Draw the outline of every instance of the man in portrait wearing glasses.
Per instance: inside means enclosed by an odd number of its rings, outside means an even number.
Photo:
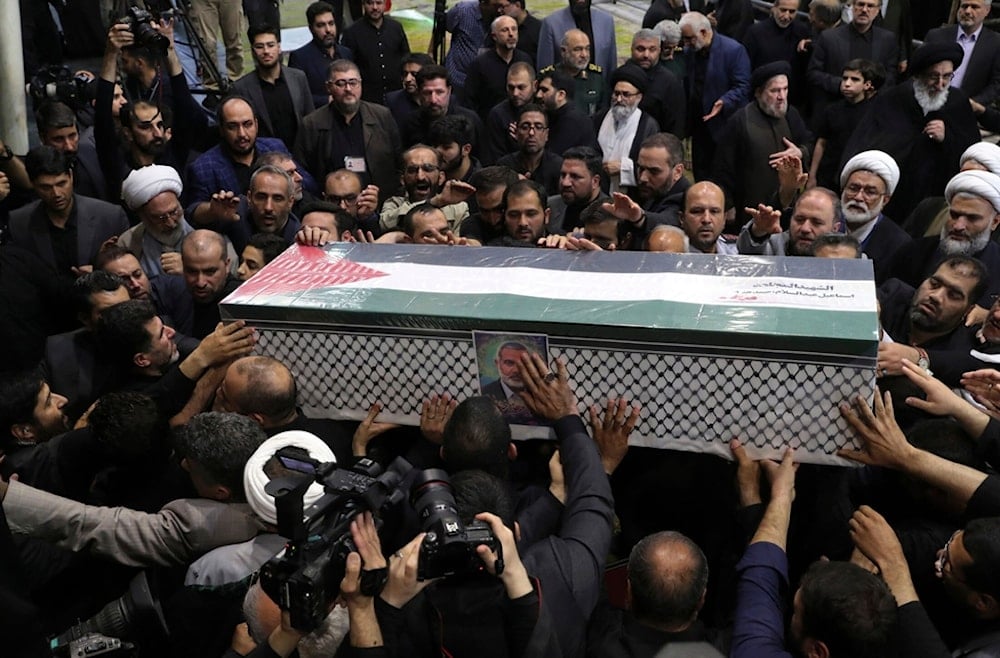
[[[967,95],[959,89],[950,86],[956,68],[963,62],[963,49],[955,42],[945,43],[926,43],[915,51],[910,60],[911,79],[877,94],[865,119],[854,132],[844,150],[844,159],[864,150],[875,149],[889,154],[899,165],[901,172],[899,184],[886,212],[901,221],[907,217],[919,201],[928,196],[941,195],[950,178],[958,173],[960,158],[965,149],[980,140],[980,133]]]
[[[384,203],[379,218],[379,230],[383,233],[399,230],[403,218],[412,207],[425,202],[441,209],[448,221],[449,228],[457,233],[458,226],[469,214],[469,205],[466,200],[474,193],[475,189],[467,183],[457,180],[445,180],[440,154],[435,149],[419,143],[404,152],[401,159],[401,182],[404,189],[404,195],[391,197]]]
[[[330,103],[306,116],[298,133],[294,151],[296,158],[310,171],[320,175],[339,169],[346,169],[359,175],[364,186],[374,184],[379,188],[381,201],[394,193],[397,188],[394,165],[396,154],[401,150],[399,132],[391,113],[385,107],[361,100],[362,83],[358,66],[349,60],[337,60],[330,65],[327,87],[331,97]]]

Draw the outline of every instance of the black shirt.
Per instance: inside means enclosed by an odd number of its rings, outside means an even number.
[[[871,27],[865,33],[859,33],[852,23],[848,31],[850,59],[859,59],[872,60],[873,37],[874,31]]]
[[[332,105],[327,107],[332,116],[330,135],[330,165],[333,169],[348,168],[348,158],[365,160],[365,153],[363,127],[360,112],[356,112],[349,122]],[[366,165],[364,172],[354,170],[361,177],[362,187],[366,186],[371,183],[371,177]]]
[[[242,282],[233,276],[229,275],[219,295],[211,302],[202,304],[197,302],[193,303],[193,315],[191,336],[198,339],[202,339],[212,333],[221,319],[219,308],[219,302],[237,289]]]
[[[275,134],[268,134],[266,130],[261,131],[261,136],[279,138],[286,144],[294,144],[298,128],[298,120],[287,83],[282,72],[273,83],[267,81],[257,76],[266,108]]]
[[[362,100],[385,105],[387,93],[401,88],[402,59],[411,51],[404,29],[399,22],[386,16],[380,27],[376,28],[367,19],[353,23],[343,34],[342,43],[353,51],[354,59],[360,70],[363,81]]]
[[[57,271],[61,274],[73,276],[71,268],[85,263],[79,260],[77,233],[77,207],[75,200],[64,228],[56,227],[50,220],[43,204],[39,204],[36,212],[42,213],[49,235],[55,259]]]
[[[559,182],[562,158],[549,150],[545,149],[537,166],[534,170],[528,170],[527,165],[519,152],[509,154],[498,160],[497,165],[508,167],[543,186],[549,196],[559,194]]]

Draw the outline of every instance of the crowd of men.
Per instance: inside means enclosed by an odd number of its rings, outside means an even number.
[[[1000,38],[987,25],[987,0],[956,0],[951,13],[921,0],[774,0],[770,14],[755,19],[748,0],[653,0],[621,64],[612,16],[582,0],[539,18],[520,0],[463,0],[441,18],[451,39],[443,63],[411,50],[407,32],[380,0],[308,5],[310,42],[283,54],[276,3],[192,2],[199,32],[221,28],[230,85],[209,112],[188,86],[170,19],[149,23],[163,46],[124,22],[110,25],[90,101],[56,97],[34,107],[39,145],[20,155],[0,142],[0,578],[4,656],[50,655],[46,640],[120,596],[140,570],[158,583],[159,622],[112,629],[148,656],[747,656],[1000,656],[1000,414],[1000,148],[981,134],[1000,129]],[[315,249],[336,241],[431,245],[442,249],[519,248],[854,259],[871,268],[880,308],[876,395],[871,403],[849,391],[840,408],[857,448],[839,453],[862,468],[798,466],[791,448],[779,462],[753,459],[735,438],[730,459],[627,445],[642,410],[623,399],[577,400],[566,367],[524,352],[504,365],[502,387],[555,429],[556,441],[512,442],[510,427],[490,396],[456,400],[445,390],[424,402],[419,429],[382,422],[377,399],[361,423],[309,417],[298,406],[296,375],[282,361],[258,354],[254,327],[221,320],[219,302],[287,249]],[[493,541],[473,546],[457,576],[424,579],[434,536],[410,500],[348,517],[346,550],[335,553],[316,618],[302,618],[303,591],[258,582],[258,571],[291,540],[275,492],[309,462],[388,467],[399,456],[415,469],[444,469],[463,523],[481,522]],[[252,70],[245,73],[238,33],[247,17]],[[625,567],[605,572],[610,555],[628,559]]]

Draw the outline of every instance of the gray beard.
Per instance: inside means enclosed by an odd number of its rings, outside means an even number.
[[[628,106],[616,105],[611,108],[612,115],[616,123],[621,123],[627,120],[632,114],[636,110],[636,106]]]
[[[933,97],[921,83],[915,82],[913,87],[915,99],[925,115],[931,112],[939,110],[944,106],[948,98],[949,90],[948,88]]]
[[[983,231],[968,241],[955,240],[947,237],[947,233],[946,226],[943,225],[940,236],[940,249],[948,256],[971,256],[985,249],[989,242],[990,238],[990,232],[988,229]]]
[[[842,214],[849,227],[858,227],[876,218],[882,211],[884,205],[881,201],[876,209],[869,209],[866,207],[864,211],[854,210],[846,206],[842,206]]]

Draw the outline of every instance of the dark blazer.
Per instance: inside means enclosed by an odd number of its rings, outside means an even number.
[[[961,84],[959,88],[974,100],[985,105],[1000,97],[1000,35],[985,26],[978,36],[971,55]],[[959,27],[953,25],[932,29],[927,33],[925,41],[931,43],[956,42]]]
[[[813,53],[807,69],[807,79],[814,92],[817,102],[823,107],[834,100],[840,98],[840,84],[844,65],[851,59],[850,50],[851,32],[854,28],[849,23],[823,31],[813,45]],[[888,88],[895,82],[897,67],[899,60],[899,47],[896,35],[888,30],[872,26],[872,60],[882,64],[885,68],[886,76],[884,88]]]
[[[113,236],[118,236],[129,228],[129,223],[123,209],[119,206],[86,196],[74,195],[74,200],[77,228],[77,265],[89,264],[103,242]],[[11,213],[9,227],[10,241],[37,255],[48,265],[54,268],[56,264],[55,256],[46,223],[48,219],[40,208],[41,201],[35,201]]]
[[[94,333],[84,328],[48,337],[45,347],[45,358],[43,363],[47,379],[52,391],[68,398],[66,413],[72,418],[78,417],[104,392],[113,378],[114,368],[98,355],[98,348]]]
[[[379,187],[380,203],[394,194],[399,186],[396,160],[402,149],[399,133],[396,123],[388,108],[361,100],[359,112],[363,127],[366,166],[372,182]],[[294,150],[297,160],[320,179],[325,178],[326,174],[343,167],[343,163],[328,162],[329,155],[328,150],[334,110],[328,105],[308,114],[303,120],[298,133]]]
[[[889,270],[894,254],[902,247],[911,241],[911,237],[893,221],[883,215],[865,241],[862,246],[863,253],[873,262],[876,286],[880,284],[887,279]]]
[[[653,0],[643,18],[642,23],[642,28],[653,28],[658,23],[664,20],[668,20],[679,21],[680,17],[687,11],[682,4],[680,8],[675,8],[670,4],[669,0]],[[689,4],[690,10],[705,14],[709,13],[705,10],[705,0],[690,0]]]
[[[717,100],[722,99],[724,104],[722,111],[706,123],[712,138],[717,140],[728,118],[746,104],[751,95],[750,82],[751,69],[749,55],[741,43],[716,32],[711,43],[700,105],[703,116],[708,114]],[[693,73],[696,69],[695,52],[686,53],[686,66],[690,76],[686,79],[688,99],[692,96]]]
[[[290,94],[295,113],[300,122],[306,115],[314,110],[313,102],[309,86],[309,82],[304,72],[298,69],[283,66],[281,74],[284,79]],[[258,116],[260,122],[268,136],[275,136],[274,130],[261,89],[259,76],[256,71],[252,71],[233,83],[233,90],[249,99]]]

